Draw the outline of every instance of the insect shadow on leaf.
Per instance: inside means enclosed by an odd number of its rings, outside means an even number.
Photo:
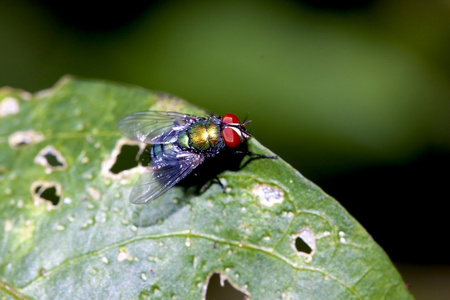
[[[146,204],[138,205],[133,205],[133,210],[132,219],[135,226],[142,227],[146,227],[161,223],[167,218],[181,209],[194,197],[202,195],[205,193],[226,193],[225,188],[219,178],[220,174],[226,171],[237,171],[241,170],[254,160],[265,158],[276,158],[276,156],[267,156],[253,153],[248,151],[248,144],[245,142],[235,149],[226,149],[214,157],[207,160],[185,178],[175,185],[176,188],[171,189],[164,195]],[[149,164],[148,155],[149,151],[147,148],[139,158],[144,166]],[[218,185],[217,190],[212,186]]]

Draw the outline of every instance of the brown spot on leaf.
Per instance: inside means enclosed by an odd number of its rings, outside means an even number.
[[[35,144],[40,142],[45,139],[44,138],[43,134],[35,131],[33,130],[30,130],[26,131],[17,131],[12,134],[8,137],[8,141],[11,148],[16,149],[22,149],[30,145]]]
[[[270,207],[276,204],[282,203],[284,199],[284,191],[277,187],[277,186],[265,184],[259,184],[255,186],[254,186],[252,190],[252,192],[259,200],[259,201],[262,205]]]
[[[17,99],[12,97],[7,97],[0,101],[0,117],[4,117],[8,115],[17,114],[20,110],[20,108],[19,103]]]

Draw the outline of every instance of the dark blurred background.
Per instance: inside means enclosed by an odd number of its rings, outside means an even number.
[[[417,299],[444,299],[450,296],[450,248],[447,240],[450,228],[448,219],[450,152],[450,6],[449,0],[297,1],[290,0],[230,1],[146,1],[131,0],[120,2],[36,0],[1,0],[0,5],[0,86],[11,86],[35,92],[50,87],[64,74],[132,83],[149,89],[169,92],[219,114],[233,112],[243,119],[248,115],[253,121],[252,133],[260,141],[339,201],[367,230],[395,262]]]

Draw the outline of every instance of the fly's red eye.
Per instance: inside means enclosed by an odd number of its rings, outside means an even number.
[[[239,146],[241,142],[240,136],[236,131],[231,128],[226,128],[222,130],[222,136],[224,140],[226,146],[230,148],[235,148]]]
[[[238,117],[236,115],[229,113],[225,114],[222,118],[222,122],[225,123],[240,123]]]

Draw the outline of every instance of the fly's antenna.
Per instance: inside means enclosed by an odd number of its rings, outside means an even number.
[[[252,121],[250,120],[246,121],[249,115],[247,111],[247,114],[246,115],[243,123],[241,123],[241,127],[242,125],[243,127],[251,123]],[[248,129],[245,129],[245,130],[250,137],[251,135]]]
[[[247,138],[251,137],[251,135],[248,129],[244,127],[247,125],[251,123],[253,121],[249,120],[245,122],[241,124],[240,123],[240,128],[247,136]]]
[[[249,114],[248,115],[248,111],[244,119],[244,122],[243,123],[245,124]]]

